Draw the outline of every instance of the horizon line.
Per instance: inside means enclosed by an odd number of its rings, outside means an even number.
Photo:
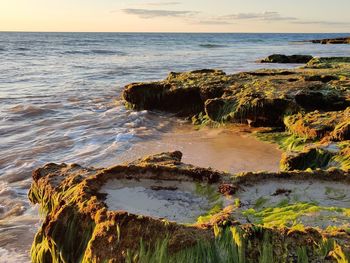
[[[177,31],[173,32],[169,31],[148,31],[144,32],[138,31],[36,31],[14,30],[0,30],[0,33],[122,33],[155,34],[159,33],[168,34],[349,34],[350,36],[350,32],[236,32],[213,32],[209,31],[205,32],[191,31]]]

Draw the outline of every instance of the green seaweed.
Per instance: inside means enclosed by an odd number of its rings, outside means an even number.
[[[270,236],[267,231],[264,235],[264,237],[262,245],[260,257],[259,259],[259,263],[267,263],[274,262],[273,245],[270,240]]]
[[[252,208],[242,211],[242,214],[247,217],[251,221],[256,224],[260,224],[266,227],[272,227],[277,226],[282,227],[287,226],[292,227],[298,225],[298,220],[303,216],[316,213],[320,211],[325,211],[341,213],[346,216],[349,212],[349,208],[329,207],[324,207],[320,206],[315,203],[299,202],[291,204],[287,202],[283,201],[273,207],[270,207],[259,210]]]
[[[304,245],[303,247],[298,247],[297,250],[297,262],[300,263],[309,263],[309,259],[307,253],[307,249]]]
[[[180,262],[189,263],[246,263],[246,254],[245,245],[246,241],[243,237],[242,230],[238,227],[225,227],[215,239],[211,240],[199,240],[196,244],[189,248],[185,249],[171,255],[167,250],[169,241],[168,238],[158,241],[154,248],[146,248],[142,241],[139,251],[133,253],[129,252],[126,262],[131,263],[149,263],[158,262],[176,263]]]

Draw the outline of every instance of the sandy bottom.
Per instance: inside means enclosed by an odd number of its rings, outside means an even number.
[[[197,218],[207,212],[216,204],[220,201],[220,195],[213,199],[208,196],[201,190],[203,186],[197,183],[190,182],[168,181],[160,181],[143,179],[139,181],[133,180],[111,180],[106,183],[100,191],[102,193],[107,193],[106,204],[110,210],[121,210],[140,215],[150,216],[156,218],[166,219],[170,221],[175,221],[179,223],[195,223]],[[216,186],[211,186],[210,192],[215,192]]]
[[[197,130],[191,125],[185,124],[177,127],[171,133],[167,133],[158,138],[149,139],[134,145],[130,152],[139,153],[139,156],[154,154],[161,152],[179,150],[183,153],[183,162],[188,163],[202,167],[209,167],[223,171],[227,171],[233,173],[248,171],[279,171],[279,164],[282,152],[275,145],[257,140],[249,133],[242,131],[242,128],[237,127],[229,128],[213,128],[215,129],[205,128]],[[132,157],[128,158],[128,154],[126,152],[126,161],[132,161]]]
[[[266,181],[261,181],[257,184],[244,186],[242,191],[238,192],[234,197],[239,199],[241,203],[241,207],[234,212],[234,216],[240,221],[244,223],[249,222],[259,222],[254,216],[244,215],[243,211],[250,209],[257,211],[267,211],[266,216],[270,218],[266,218],[264,222],[268,223],[280,220],[284,215],[283,207],[299,203],[308,204],[314,204],[320,208],[314,211],[310,210],[304,213],[300,213],[296,218],[287,223],[290,225],[301,223],[307,226],[326,228],[331,225],[334,226],[341,226],[350,227],[350,218],[345,210],[350,208],[350,196],[349,185],[335,182],[326,182],[306,180],[304,181],[282,180],[268,180]],[[274,215],[264,209],[273,208],[282,208],[280,212]],[[294,212],[300,212],[297,208]]]

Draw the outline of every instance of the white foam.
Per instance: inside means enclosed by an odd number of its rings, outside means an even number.
[[[25,254],[22,254],[15,250],[8,250],[4,248],[0,247],[0,262],[5,263],[17,263],[22,262],[20,263],[30,262],[29,256]]]

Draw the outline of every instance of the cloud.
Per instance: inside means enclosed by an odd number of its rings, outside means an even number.
[[[221,17],[222,19],[227,20],[251,20],[270,21],[279,21],[283,20],[290,21],[297,20],[297,18],[293,17],[282,16],[282,15],[277,12],[270,11],[266,11],[262,13],[241,13],[226,15]]]
[[[170,2],[153,2],[145,3],[142,5],[149,6],[167,6],[178,5],[182,3],[180,2],[172,2],[168,1]]]
[[[222,16],[218,19],[223,19],[221,20],[225,21],[250,20],[261,22],[268,22],[285,21],[292,24],[311,25],[335,26],[349,26],[350,22],[323,21],[304,20],[296,17],[284,16],[277,12],[271,11],[266,11],[262,13],[241,13],[233,14]]]
[[[219,20],[200,20],[196,22],[196,24],[209,25],[226,25],[233,24],[235,23],[227,21]]]
[[[127,14],[140,16],[139,17],[141,18],[148,19],[159,17],[180,17],[196,13],[196,12],[189,11],[185,11],[165,10],[160,10],[142,9],[132,8],[128,8],[126,9],[122,9],[123,12]]]
[[[279,12],[271,11],[267,11],[259,13],[240,13],[217,16],[207,16],[199,12],[184,10],[162,10],[158,9],[136,8],[127,8],[120,11],[130,15],[135,15],[144,19],[149,19],[163,17],[184,18],[184,16],[189,24],[214,25],[226,25],[235,24],[241,21],[268,22],[275,22],[282,21],[293,24],[308,25],[335,26],[350,26],[350,22],[325,21],[321,20],[305,20],[300,18],[289,16],[282,16]],[[174,5],[181,4],[181,2],[150,2],[144,4],[151,6]]]

